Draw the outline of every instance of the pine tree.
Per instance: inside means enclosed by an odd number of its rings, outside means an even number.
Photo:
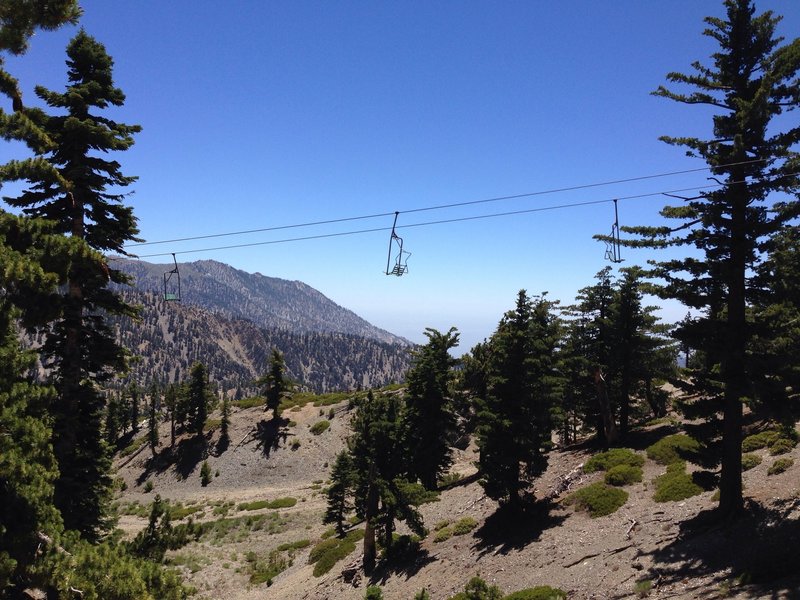
[[[424,535],[425,531],[421,516],[410,501],[408,482],[402,475],[409,469],[404,457],[408,455],[402,437],[402,404],[396,397],[382,396],[375,398],[370,391],[367,398],[359,404],[351,424],[353,432],[347,443],[352,457],[356,481],[355,490],[355,503],[358,514],[364,517],[366,522],[363,565],[366,572],[371,572],[374,567],[376,558],[376,533],[380,534],[384,548],[391,549],[395,519],[405,521],[409,528],[418,535]]]
[[[446,334],[427,327],[425,334],[429,341],[415,351],[412,365],[407,375],[406,409],[404,419],[405,433],[410,454],[409,459],[410,475],[412,479],[418,479],[429,490],[435,489],[439,478],[446,472],[452,462],[450,440],[455,429],[455,414],[452,407],[450,386],[454,376],[452,369],[457,362],[448,352],[459,344],[457,329],[451,328]]]
[[[208,417],[211,398],[208,375],[206,368],[202,363],[195,363],[191,368],[189,380],[186,385],[186,402],[188,409],[188,430],[198,435],[202,434],[204,428]]]
[[[164,402],[169,414],[170,422],[170,447],[174,448],[176,437],[176,424],[179,422],[177,413],[180,401],[177,386],[174,384],[168,384],[165,394]]]
[[[6,294],[16,283],[26,285],[52,285],[56,282],[29,260],[28,252],[10,248],[4,243],[0,248],[0,262],[3,267],[4,294],[0,295],[0,504],[0,594],[3,598],[8,587],[24,582],[31,576],[30,567],[37,561],[37,548],[40,544],[39,533],[52,536],[61,529],[61,517],[53,505],[53,485],[58,473],[50,442],[51,432],[43,410],[54,395],[52,389],[28,381],[26,377],[35,363],[35,354],[22,350],[16,336],[14,321],[20,314]],[[20,229],[20,220],[0,213],[0,238],[7,239]],[[17,276],[28,280],[24,282],[13,282]]]
[[[82,31],[67,46],[68,86],[65,93],[57,93],[41,87],[36,88],[37,95],[51,107],[66,113],[48,117],[43,111],[25,110],[27,116],[41,127],[51,142],[48,148],[36,148],[47,162],[56,167],[59,178],[36,179],[19,197],[5,199],[10,205],[22,208],[25,215],[45,218],[56,223],[56,231],[84,241],[95,250],[125,254],[123,244],[136,239],[136,222],[131,208],[120,204],[125,194],[109,190],[127,187],[135,178],[122,175],[119,164],[96,155],[97,151],[120,151],[129,148],[139,127],[125,125],[91,113],[92,109],[123,105],[125,95],[112,84],[112,62],[102,45]],[[110,494],[110,457],[101,432],[103,401],[97,386],[126,368],[126,351],[118,345],[105,315],[135,316],[136,312],[109,284],[126,284],[130,279],[120,271],[91,260],[76,260],[71,264],[65,294],[58,298],[60,317],[44,330],[47,337],[42,351],[49,359],[58,396],[50,411],[54,418],[54,448],[59,464],[60,476],[56,486],[56,501],[68,526],[92,538],[104,523],[104,505]]]
[[[522,507],[522,493],[546,467],[551,431],[550,411],[554,401],[558,383],[554,377],[555,349],[558,338],[558,322],[552,311],[554,304],[541,297],[531,300],[523,289],[518,295],[515,309],[506,313],[490,341],[492,356],[490,364],[487,396],[478,415],[478,443],[480,454],[481,483],[488,496],[508,505],[513,511]]]
[[[792,198],[767,206],[768,196],[776,190],[795,195],[800,185],[797,175],[798,155],[792,149],[800,140],[800,127],[775,118],[800,104],[797,75],[800,68],[800,39],[780,48],[781,39],[774,35],[779,18],[769,12],[756,16],[752,0],[725,0],[726,18],[707,17],[705,34],[719,44],[709,66],[693,62],[693,74],[669,73],[668,81],[690,89],[686,94],[659,87],[655,94],[688,105],[704,105],[713,109],[713,139],[663,136],[665,142],[686,147],[688,156],[704,159],[720,187],[685,200],[681,206],[667,206],[662,211],[663,216],[684,221],[676,227],[643,227],[626,229],[645,237],[633,243],[655,246],[694,246],[701,256],[657,262],[654,274],[664,281],[659,295],[679,300],[699,313],[692,328],[681,333],[701,338],[707,362],[704,392],[723,414],[720,495],[720,514],[731,515],[743,508],[741,464],[742,403],[753,391],[753,378],[746,354],[754,331],[748,322],[747,305],[754,299],[754,268],[761,263],[766,244],[800,214],[800,202]]]
[[[148,419],[148,444],[150,447],[152,455],[155,456],[159,442],[158,415],[157,407],[158,401],[158,395],[157,388],[151,388],[149,404]]]
[[[284,356],[278,349],[273,349],[271,353],[268,373],[259,378],[255,383],[259,386],[263,386],[266,399],[265,406],[265,410],[272,410],[274,419],[278,419],[280,412],[280,404],[282,400],[290,394],[293,385],[286,375],[286,368]]]
[[[347,450],[343,450],[337,456],[331,469],[330,476],[331,482],[326,492],[327,508],[323,521],[325,523],[334,525],[339,536],[343,536],[346,529],[347,515],[352,508],[349,498],[353,490],[355,479],[354,466],[352,457]]]

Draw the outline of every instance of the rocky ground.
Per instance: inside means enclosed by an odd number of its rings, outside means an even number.
[[[116,462],[126,488],[119,498],[121,527],[131,535],[146,525],[144,506],[157,494],[194,511],[191,517],[198,521],[229,520],[204,538],[168,555],[168,560],[185,574],[188,583],[198,588],[198,598],[314,600],[363,598],[367,584],[381,585],[385,599],[410,599],[424,587],[434,600],[449,598],[476,574],[507,592],[543,584],[563,589],[570,599],[633,598],[760,598],[776,600],[800,598],[800,452],[796,447],[790,456],[798,463],[779,475],[766,475],[773,458],[762,449],[763,463],[744,474],[749,516],[731,524],[712,524],[706,517],[716,504],[711,491],[679,502],[655,503],[652,480],[666,469],[647,459],[642,483],[626,486],[630,499],[616,513],[596,519],[561,504],[567,493],[600,479],[602,474],[583,475],[579,468],[595,450],[579,445],[553,451],[546,474],[537,482],[538,509],[524,520],[509,520],[468,476],[474,472],[474,446],[457,452],[453,469],[466,479],[441,493],[440,500],[420,507],[431,534],[423,541],[421,552],[406,564],[378,568],[371,578],[356,577],[356,585],[343,579],[342,568],[359,562],[360,548],[322,577],[314,577],[307,556],[329,526],[321,524],[326,502],[322,491],[336,453],[343,449],[349,415],[345,402],[331,407],[306,406],[285,412],[282,428],[268,428],[268,415],[260,408],[234,409],[228,449],[217,447],[218,432],[209,432],[205,445],[181,441],[178,463],[154,456],[145,448]],[[282,545],[308,539],[310,546],[281,554],[292,563],[269,585],[250,583],[250,565]],[[470,533],[435,542],[435,525],[471,516],[478,524]],[[640,429],[628,445],[638,451],[671,431],[669,424]],[[243,509],[240,503],[294,497],[294,507]],[[214,475],[208,487],[201,486],[199,471],[205,457]],[[310,428],[321,419],[330,420],[330,428],[316,436]],[[162,428],[161,445],[169,446],[167,427]],[[568,491],[563,480],[571,477]]]

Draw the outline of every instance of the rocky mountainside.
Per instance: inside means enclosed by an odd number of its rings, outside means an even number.
[[[402,380],[410,362],[410,346],[405,343],[392,343],[341,332],[293,332],[285,329],[261,327],[249,320],[232,318],[187,303],[165,302],[160,293],[127,290],[122,292],[129,301],[142,307],[139,321],[124,318],[113,320],[122,344],[136,355],[128,381],[133,380],[144,386],[152,382],[166,383],[180,381],[187,377],[192,364],[199,361],[207,366],[212,380],[239,395],[257,393],[252,381],[266,372],[270,351],[275,347],[284,353],[289,376],[304,388],[317,392],[375,387]]]
[[[406,340],[372,325],[351,311],[338,305],[313,288],[299,281],[291,281],[248,273],[216,261],[205,260],[179,264],[182,302],[207,309],[230,319],[247,319],[259,327],[285,330],[296,333],[319,332],[336,332],[390,343],[409,344]],[[123,259],[114,259],[113,265],[134,277],[136,289],[163,294],[163,274],[173,268],[173,264],[159,264]]]
[[[117,319],[113,321],[122,344],[136,356],[130,375],[122,384],[134,381],[140,384],[180,382],[186,378],[193,363],[199,361],[207,366],[213,381],[238,394],[256,394],[254,380],[265,372],[271,350],[275,347],[284,354],[289,376],[308,390],[321,392],[381,386],[402,380],[410,362],[410,342],[372,325],[304,283],[250,274],[213,260],[180,264],[181,302],[165,302],[163,276],[173,266],[114,258],[114,266],[134,276],[134,287],[119,288],[129,302],[142,306],[141,320]]]

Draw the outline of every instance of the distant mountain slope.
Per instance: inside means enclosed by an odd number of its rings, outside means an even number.
[[[296,333],[317,332],[333,332],[353,335],[389,343],[410,344],[406,340],[372,325],[349,310],[338,305],[313,288],[303,283],[248,273],[216,261],[206,260],[179,264],[183,304],[195,305],[233,319],[248,319],[258,326],[270,329],[282,329]],[[163,273],[171,268],[172,264],[154,264],[143,261],[115,259],[114,266],[134,276],[136,288],[141,291],[160,293],[163,289]]]
[[[246,319],[233,319],[197,306],[164,301],[161,294],[128,289],[122,292],[129,301],[142,307],[141,317],[137,322],[126,318],[113,320],[121,343],[136,355],[129,378],[145,386],[153,381],[163,383],[185,380],[193,363],[199,361],[207,366],[212,379],[223,384],[226,389],[248,394],[257,392],[252,382],[266,371],[269,354],[274,347],[284,353],[290,377],[308,389],[319,392],[375,387],[402,381],[410,361],[410,346],[405,343],[391,343],[345,333],[333,332],[294,332],[284,329],[260,327]]]

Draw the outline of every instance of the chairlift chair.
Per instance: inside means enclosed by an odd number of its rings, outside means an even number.
[[[176,258],[174,253],[172,253],[174,264],[174,268],[163,273],[163,299],[168,302],[181,302],[181,289],[180,274]]]
[[[614,263],[619,263],[623,262],[621,258],[621,245],[619,233],[617,199],[614,199],[615,222],[612,225],[611,234],[610,232],[609,240],[605,242],[606,245],[605,258]]]
[[[408,272],[407,261],[411,253],[403,249],[403,241],[401,237],[396,234],[396,225],[399,212],[395,212],[395,217],[389,242],[389,248],[387,260],[386,275],[401,276]],[[392,254],[393,246],[396,247],[395,263],[390,270],[392,259]]]

